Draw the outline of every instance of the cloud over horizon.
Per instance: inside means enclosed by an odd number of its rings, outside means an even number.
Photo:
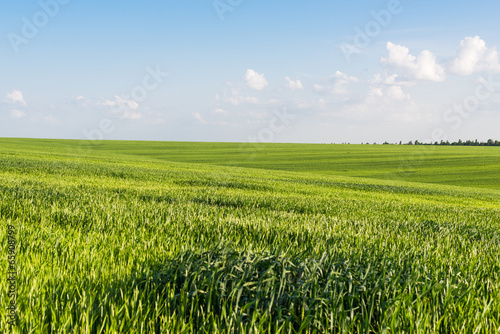
[[[287,82],[287,87],[291,89],[292,90],[300,90],[304,89],[302,82],[298,79],[296,80],[292,80],[289,76],[285,77],[285,78]]]
[[[469,75],[474,73],[483,71],[492,72],[500,72],[500,64],[498,51],[494,48],[488,48],[485,41],[478,36],[473,37],[467,37],[460,42],[460,47],[455,58],[452,62],[450,68],[450,72],[460,75]]]
[[[247,86],[255,90],[262,90],[268,85],[268,81],[265,79],[264,74],[260,74],[255,71],[251,69],[248,69],[245,75],[245,78]]]
[[[428,50],[424,50],[417,56],[412,55],[407,47],[400,45],[393,44],[392,42],[388,42],[386,47],[389,52],[388,58],[381,58],[381,64],[396,71],[400,72],[409,79],[434,81],[439,82],[444,81],[446,78],[445,68],[437,63],[435,54]]]
[[[12,104],[18,104],[24,106],[28,105],[24,99],[23,94],[21,91],[13,89],[12,92],[6,94],[6,102]]]

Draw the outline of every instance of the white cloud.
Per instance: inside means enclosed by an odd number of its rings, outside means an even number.
[[[325,89],[322,85],[318,84],[314,84],[313,86],[313,90],[317,92],[323,92]]]
[[[264,74],[260,74],[251,69],[248,69],[245,75],[245,79],[248,86],[253,89],[258,90],[263,90],[268,84],[267,80],[265,79]]]
[[[350,76],[341,72],[342,71],[336,71],[336,73],[329,78],[329,81],[323,84],[313,84],[313,91],[317,93],[327,93],[335,95],[347,95],[350,93],[348,88],[351,84],[360,82],[358,78],[354,76]]]
[[[363,81],[363,84],[368,83],[368,92],[363,96],[358,99],[350,96],[347,103],[342,102],[334,107],[323,108],[326,110],[332,110],[322,114],[332,116],[354,122],[394,122],[392,121],[407,122],[421,120],[423,116],[409,94],[406,91],[405,87],[399,83],[397,75],[384,76],[377,74],[373,80]],[[337,74],[338,77],[345,78],[343,75]]]
[[[219,94],[216,96],[216,100],[218,101],[222,101],[230,104],[234,106],[236,106],[240,104],[240,101],[238,96],[222,96],[222,98]]]
[[[411,101],[411,98],[409,94],[405,94],[401,86],[399,85],[386,85],[382,86],[378,85],[371,85],[368,95],[368,98],[381,97],[385,99],[384,103],[391,101],[400,101],[404,100]]]
[[[197,120],[202,123],[206,123],[205,119],[202,116],[199,112],[193,112],[192,114],[195,118]]]
[[[77,96],[74,100],[74,104],[75,104],[82,107],[86,107],[94,105],[94,103],[89,99],[83,96]]]
[[[21,118],[27,115],[23,112],[19,110],[15,109],[14,109],[10,111],[11,117],[16,118]]]
[[[141,119],[143,115],[141,113],[129,111],[124,111],[119,115],[123,118],[127,119],[136,120]]]
[[[397,78],[400,77],[396,74],[391,75],[389,76],[385,75],[385,77],[381,77],[383,76],[379,73],[374,75],[374,79],[370,80],[370,83],[375,84],[392,85],[396,84]]]
[[[247,96],[247,97],[238,95],[240,94],[240,90],[235,88],[231,88],[229,92],[225,91],[221,96],[221,94],[217,94],[215,98],[218,101],[222,101],[230,104],[234,106],[237,106],[241,104],[260,104],[261,102],[257,97]]]
[[[137,120],[142,118],[142,114],[136,110],[139,108],[139,104],[135,100],[123,98],[119,96],[115,96],[113,100],[105,100],[101,105],[112,108],[112,112],[116,114],[120,117],[127,119]]]
[[[131,99],[125,99],[119,96],[114,96],[114,100],[107,100],[102,104],[105,106],[111,106],[121,108],[128,108],[132,110],[134,110],[138,109],[139,105],[135,100]]]
[[[377,86],[371,87],[367,96],[361,101],[355,104],[344,106],[339,113],[339,116],[349,120],[368,122],[387,122],[395,121],[408,122],[422,120],[422,115],[408,94],[404,92],[402,87],[397,85],[391,86]]]
[[[10,93],[7,93],[6,96],[6,101],[9,103],[15,104],[19,104],[25,106],[28,104],[24,100],[22,92],[18,90],[14,90]]]
[[[389,75],[389,76],[385,74],[383,78],[381,74],[375,74],[374,79],[368,81],[370,84],[370,89],[368,97],[383,97],[390,101],[390,100],[397,101],[402,101],[404,100],[411,101],[410,95],[405,93],[404,92],[402,87],[405,86],[409,87],[413,86],[414,82],[407,82],[398,80],[398,74]]]
[[[140,105],[134,100],[129,97],[124,96],[124,97],[116,95],[111,99],[100,100],[98,101],[87,98],[83,96],[78,96],[74,99],[73,103],[79,107],[86,108],[104,108],[112,113],[114,117],[116,117],[133,120],[143,119],[144,114],[138,111]],[[146,121],[151,121],[150,119]]]
[[[396,85],[406,87],[411,87],[415,86],[416,82],[417,81],[404,81],[399,79],[399,75],[398,74],[394,74],[390,75],[377,73],[378,74],[375,74],[373,79],[367,81],[372,85],[378,85],[387,86]]]
[[[371,87],[369,91],[368,96],[382,96],[384,95],[383,88],[381,87]]]
[[[295,80],[295,81],[290,78],[288,76],[284,78],[287,80],[287,87],[293,90],[301,90],[303,89],[303,85],[301,81],[299,79]]]
[[[213,110],[214,113],[219,114],[227,115],[228,113],[229,112],[221,108],[217,107],[216,106]]]
[[[410,96],[409,95],[404,93],[401,86],[395,85],[391,85],[393,86],[389,86],[386,93],[389,98],[395,100],[402,100],[406,99],[410,100]]]
[[[336,71],[336,73],[332,76],[335,78],[342,80],[346,82],[357,82],[360,80],[354,76],[348,76],[348,75],[343,73],[340,71]]]
[[[428,50],[423,51],[416,57],[410,54],[409,49],[406,47],[388,42],[387,47],[389,54],[388,58],[382,58],[381,61],[382,64],[403,72],[404,75],[410,79],[426,80],[433,81],[444,81],[446,77],[445,68],[436,62],[436,56]]]
[[[500,72],[500,64],[498,52],[495,48],[488,48],[485,41],[478,36],[474,37],[467,37],[460,42],[460,47],[455,58],[451,64],[450,71],[456,74],[463,75],[469,75],[479,71]]]
[[[349,76],[345,74],[340,71],[336,71],[336,72],[333,76],[335,82],[333,87],[332,90],[333,94],[339,95],[343,95],[348,94],[348,92],[347,88],[349,84],[359,82],[359,79],[353,76]]]

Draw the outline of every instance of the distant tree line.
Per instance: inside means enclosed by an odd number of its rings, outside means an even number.
[[[462,141],[460,138],[459,140],[454,142],[446,141],[441,140],[440,142],[428,143],[423,143],[417,140],[413,141],[410,141],[406,143],[399,142],[399,145],[431,145],[454,146],[500,146],[500,141],[491,139],[487,140],[486,142],[475,140],[474,141],[470,140]],[[387,141],[382,144],[385,145],[391,145]]]

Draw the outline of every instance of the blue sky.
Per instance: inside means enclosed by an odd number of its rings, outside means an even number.
[[[497,49],[500,45],[499,1],[428,1],[424,0],[354,1],[349,2],[323,1],[200,0],[196,1],[120,1],[68,0],[14,1],[0,0],[0,137],[19,137],[210,141],[311,142],[394,142],[413,140],[499,139],[500,103],[500,63]]]

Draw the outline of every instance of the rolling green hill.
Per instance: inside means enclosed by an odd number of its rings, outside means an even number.
[[[90,156],[95,157],[119,157],[133,160],[179,162],[255,168],[273,170],[296,171],[329,175],[348,176],[392,180],[500,189],[500,147],[487,147],[368,145],[270,144],[244,143],[205,143],[169,142],[107,141],[64,141],[52,140],[0,139],[0,145],[4,152],[32,152],[70,157]]]

